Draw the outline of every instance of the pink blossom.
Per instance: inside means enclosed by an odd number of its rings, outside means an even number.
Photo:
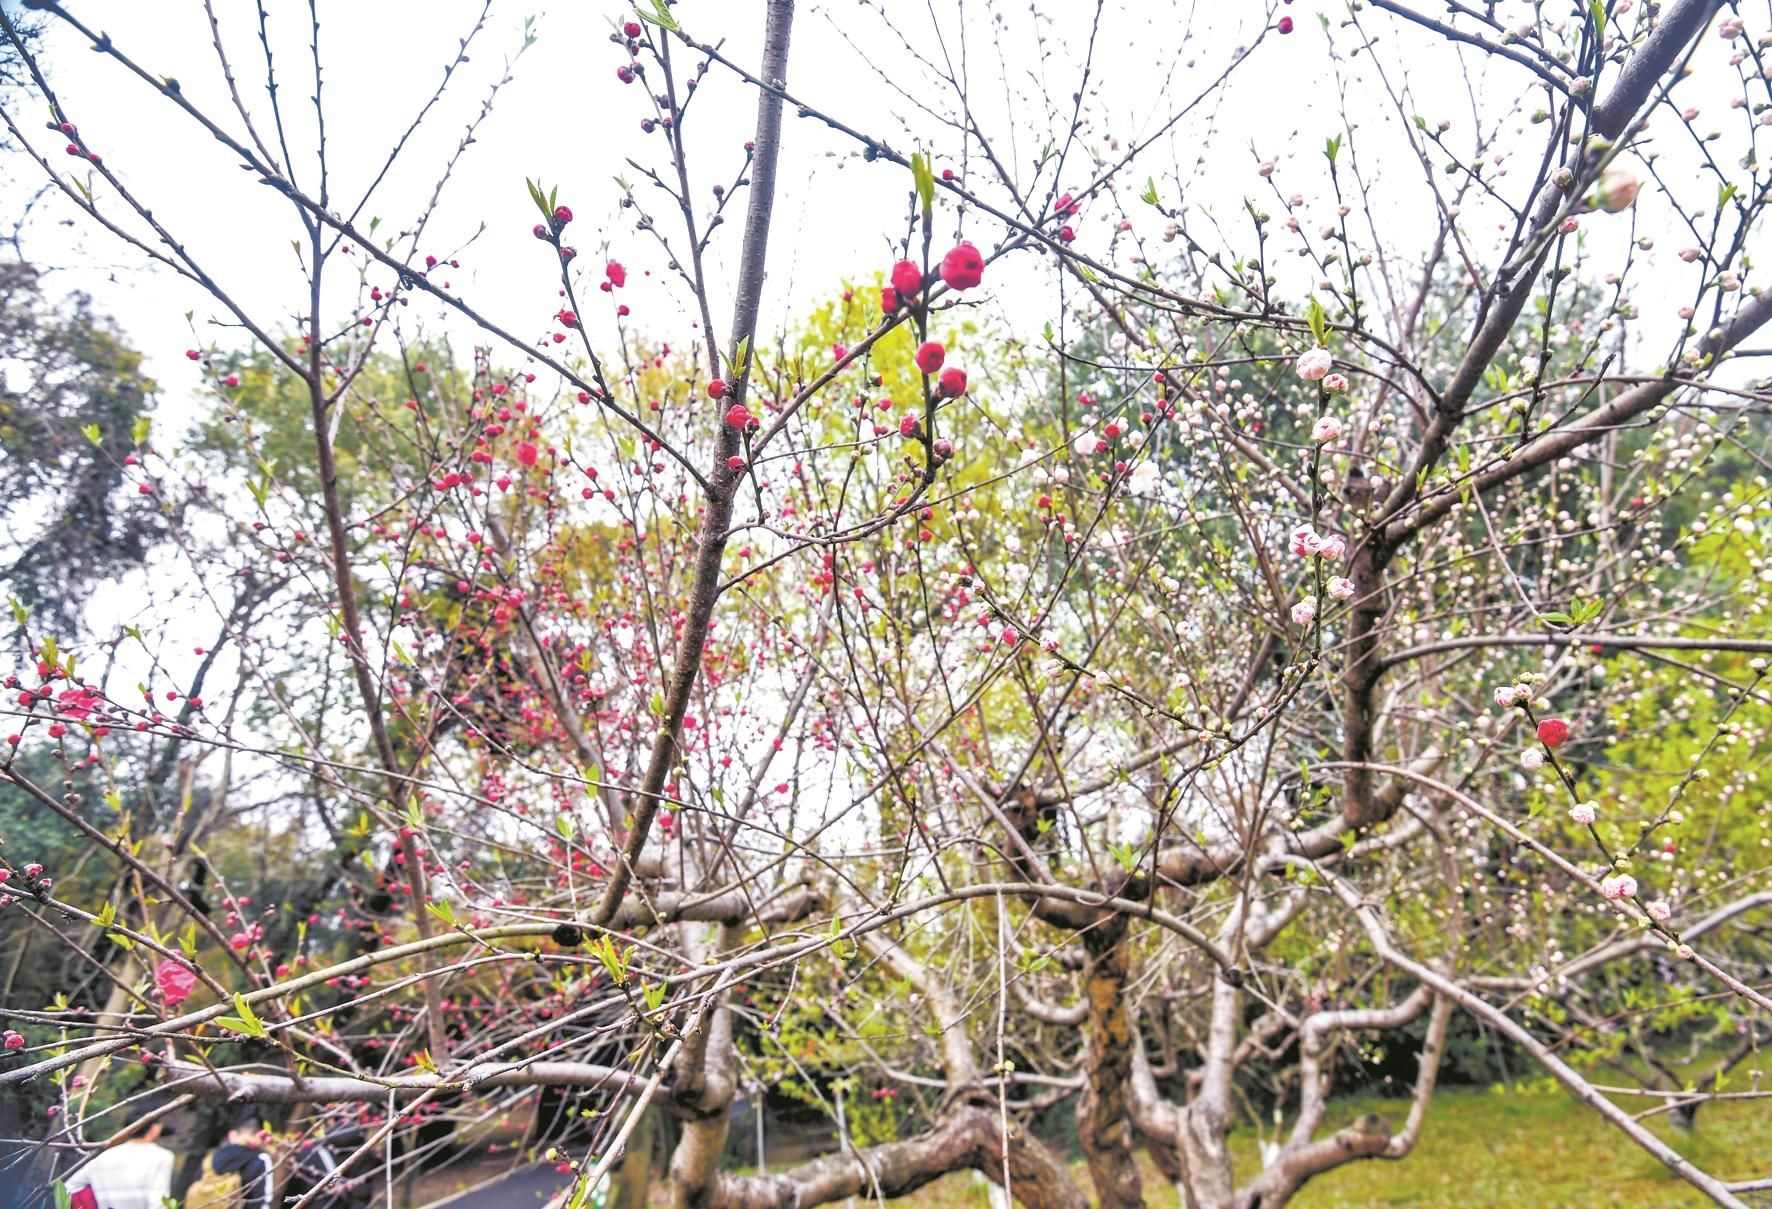
[[[1505,685],[1496,687],[1493,693],[1493,698],[1497,707],[1503,709],[1511,709],[1519,699],[1520,690],[1518,686],[1512,685]]]
[[[1629,207],[1637,197],[1640,187],[1640,182],[1637,177],[1626,169],[1615,167],[1606,170],[1601,177],[1593,201],[1596,208],[1608,213],[1617,213]]]
[[[1581,802],[1569,809],[1569,817],[1579,825],[1591,825],[1595,820],[1597,812],[1594,802]]]
[[[1346,538],[1336,533],[1321,538],[1318,552],[1322,558],[1332,561],[1339,561],[1345,553],[1346,547]]]
[[[1654,921],[1658,923],[1666,922],[1671,916],[1672,912],[1670,905],[1663,900],[1655,900],[1646,904],[1645,909],[1649,917]]]
[[[58,698],[58,708],[64,715],[77,720],[85,720],[102,704],[102,698],[96,689],[85,686],[62,691]]]
[[[1340,373],[1329,373],[1322,380],[1323,389],[1332,394],[1339,394],[1346,393],[1350,388],[1350,383],[1346,376]]]
[[[1333,357],[1326,348],[1313,348],[1300,355],[1295,366],[1295,371],[1300,378],[1307,381],[1317,381],[1323,379],[1329,372],[1333,364]]]
[[[1327,590],[1329,595],[1335,599],[1344,601],[1352,598],[1356,592],[1356,586],[1351,579],[1344,577],[1332,577],[1327,582]]]
[[[1538,747],[1523,751],[1520,758],[1522,767],[1528,771],[1535,771],[1542,767],[1545,761],[1544,753]]]
[[[160,961],[154,970],[154,979],[168,1007],[175,1006],[186,998],[194,988],[196,980],[194,972],[182,962],[168,959]]]
[[[1312,429],[1312,440],[1318,444],[1325,444],[1339,439],[1343,432],[1343,424],[1339,417],[1332,415],[1324,415],[1316,420]]]
[[[1315,596],[1307,596],[1292,606],[1290,613],[1293,623],[1301,626],[1310,624],[1314,620],[1317,610],[1317,600]]]
[[[1604,878],[1601,883],[1601,891],[1603,896],[1610,901],[1617,901],[1635,896],[1637,892],[1637,883],[1634,877],[1627,873],[1617,873]]]

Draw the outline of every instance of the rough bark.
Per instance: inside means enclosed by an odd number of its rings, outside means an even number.
[[[1230,1209],[1234,1199],[1233,1167],[1227,1141],[1233,1073],[1232,1065],[1241,1008],[1241,996],[1237,988],[1221,978],[1214,980],[1203,1076],[1199,1090],[1182,1114],[1180,1140],[1191,1204],[1203,1209]]]
[[[932,1128],[911,1138],[827,1156],[784,1172],[758,1175],[719,1174],[704,1204],[710,1209],[804,1209],[850,1197],[888,1199],[903,1196],[953,1171],[976,1170],[1001,1183],[1006,1159],[1013,1198],[1027,1209],[1088,1209],[1088,1202],[1046,1146],[1013,1121],[1005,1139],[995,1106],[984,1093],[976,1091],[951,1103]]]
[[[1193,1209],[1194,1202],[1186,1187],[1186,1174],[1180,1140],[1182,1126],[1181,1111],[1161,1092],[1140,1038],[1135,1035],[1129,1086],[1128,1109],[1134,1125],[1147,1141],[1147,1149],[1153,1161],[1169,1182],[1178,1186],[1188,1209]]]
[[[1128,920],[1120,914],[1081,934],[1087,957],[1085,980],[1088,1020],[1083,1090],[1076,1116],[1078,1136],[1101,1209],[1143,1209],[1141,1179],[1134,1159],[1132,1129],[1128,1099],[1135,1042],[1136,1015],[1126,993],[1129,968]]]

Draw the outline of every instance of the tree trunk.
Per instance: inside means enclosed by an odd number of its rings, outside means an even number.
[[[909,1139],[826,1156],[784,1172],[746,1176],[718,1173],[704,1203],[707,1209],[805,1209],[850,1197],[889,1199],[903,1196],[954,1171],[978,1170],[1001,1184],[1007,1159],[1009,1191],[1024,1209],[1088,1209],[1088,1202],[1047,1147],[1012,1121],[1006,1139],[995,1106],[988,1096],[977,1090],[950,1105],[932,1128]]]
[[[1143,1209],[1141,1178],[1135,1161],[1128,1098],[1135,1043],[1136,1019],[1125,994],[1129,961],[1126,917],[1114,914],[1097,927],[1085,930],[1081,937],[1086,951],[1085,990],[1089,1013],[1083,1089],[1077,1112],[1077,1132],[1101,1209]]]

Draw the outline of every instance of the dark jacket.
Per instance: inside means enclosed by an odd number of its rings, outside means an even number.
[[[266,1152],[256,1148],[225,1142],[211,1154],[211,1166],[217,1174],[240,1172],[242,1177],[243,1209],[275,1209],[273,1202],[274,1183],[272,1158]]]

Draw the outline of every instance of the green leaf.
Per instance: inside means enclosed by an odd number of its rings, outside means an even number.
[[[545,220],[552,221],[553,211],[548,204],[548,199],[538,182],[526,179],[526,185],[532,199],[544,216]]]
[[[233,1000],[239,1016],[218,1018],[216,1022],[219,1026],[229,1031],[252,1037],[262,1038],[267,1035],[266,1028],[262,1022],[253,1012],[251,1007],[240,993],[234,993]]]
[[[1326,142],[1324,154],[1331,165],[1335,164],[1343,142],[1343,134],[1338,134]]]
[[[1543,621],[1558,625],[1569,626],[1576,624],[1575,619],[1568,614],[1560,612],[1548,612],[1540,615]]]
[[[451,904],[445,900],[433,903],[426,903],[426,911],[449,927],[454,927],[456,923]]]
[[[116,914],[114,903],[107,901],[94,919],[94,923],[101,928],[109,928],[115,920]]]
[[[576,821],[572,815],[562,814],[556,817],[556,829],[559,835],[570,844],[576,832]]]
[[[151,432],[152,422],[150,417],[143,415],[135,418],[132,430],[132,440],[137,445],[142,445],[146,443]]]
[[[675,32],[679,30],[680,26],[670,12],[664,0],[652,0],[653,11],[649,13],[636,5],[636,14],[642,20],[659,26],[664,29]]]
[[[1589,12],[1594,25],[1596,37],[1602,36],[1606,27],[1607,17],[1603,0],[1589,0]]]
[[[659,717],[663,717],[665,712],[664,705],[664,700],[662,694],[656,691],[649,697],[648,708],[653,715]]]
[[[27,610],[17,598],[9,598],[9,604],[15,623],[22,628],[27,624],[29,615]]]
[[[625,985],[627,980],[627,971],[621,956],[609,936],[605,935],[600,937],[591,945],[591,950],[618,986]]]
[[[106,939],[126,950],[131,950],[134,946],[134,941],[122,933],[111,932],[106,934]]]
[[[1150,205],[1155,206],[1159,205],[1159,197],[1153,178],[1147,176],[1147,185],[1141,196],[1141,200]]]
[[[1328,347],[1328,334],[1326,314],[1319,300],[1313,294],[1307,306],[1306,317],[1310,330],[1319,347]]]
[[[665,984],[660,983],[646,985],[642,990],[642,996],[649,1010],[656,1011],[662,1003],[666,992]]]
[[[101,429],[99,425],[95,423],[90,423],[82,426],[82,431],[90,443],[96,446],[100,444],[101,438]]]
[[[920,151],[913,154],[911,164],[916,190],[920,201],[922,213],[926,220],[932,217],[935,181],[933,172],[927,157]]]
[[[57,1179],[53,1185],[54,1201],[55,1209],[71,1209],[71,1197],[64,1181]]]

